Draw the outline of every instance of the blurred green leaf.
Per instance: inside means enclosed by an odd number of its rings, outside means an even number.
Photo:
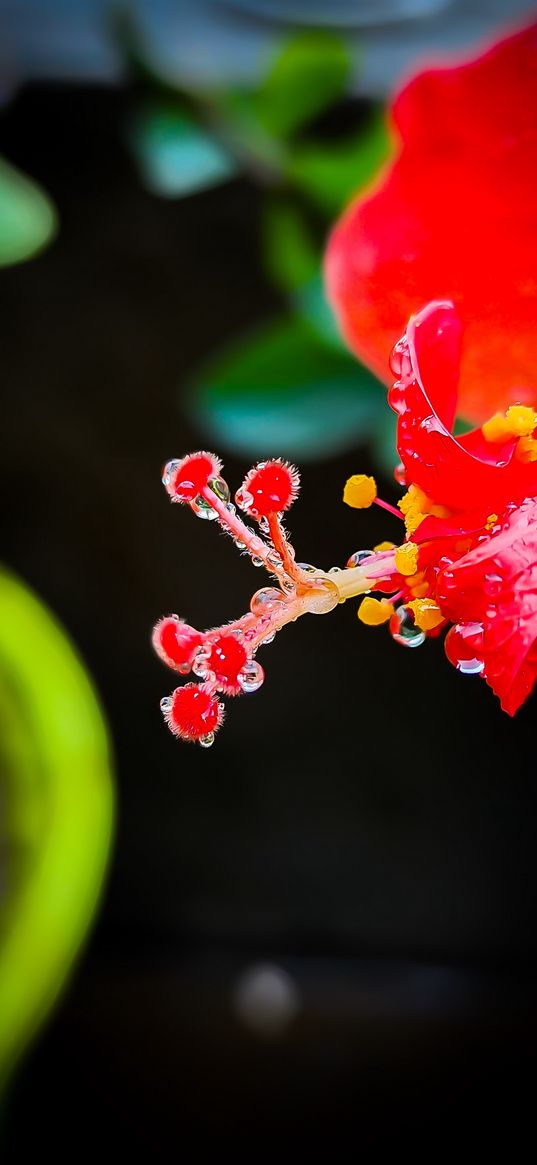
[[[352,358],[317,341],[308,326],[297,318],[269,324],[204,370],[192,392],[191,409],[195,422],[210,440],[233,451],[252,456],[279,454],[303,459],[330,456],[368,438],[383,406],[384,391],[375,378]]]
[[[287,137],[344,95],[349,73],[349,58],[345,44],[337,35],[323,31],[305,31],[298,34],[286,44],[273,65],[255,97],[257,116],[267,132],[276,137]]]
[[[396,442],[397,422],[397,416],[390,408],[384,395],[382,411],[375,429],[372,452],[375,463],[381,473],[393,483],[393,472],[400,460],[397,450]]]
[[[7,266],[29,259],[43,248],[53,237],[57,228],[57,215],[52,203],[40,187],[4,159],[0,157],[0,266]]]
[[[231,154],[220,142],[177,107],[170,104],[154,103],[140,111],[131,124],[129,138],[144,184],[152,193],[169,198],[184,197],[218,185],[234,177],[237,172],[237,163]]]
[[[319,250],[312,237],[304,216],[292,202],[273,198],[265,204],[262,226],[262,247],[265,270],[276,286],[286,291],[295,291],[314,278],[319,266]]]
[[[377,110],[368,124],[351,137],[328,144],[321,142],[296,145],[289,155],[286,172],[288,179],[302,190],[331,218],[335,215],[374,178],[377,172],[390,153],[390,138],[383,111]]]
[[[0,1082],[5,1081],[22,1050],[48,1012],[73,964],[99,897],[111,839],[113,812],[113,792],[108,739],[103,717],[88,675],[58,624],[40,602],[17,579],[2,571],[0,575],[0,797],[2,804],[0,836]]]
[[[295,310],[308,325],[313,329],[320,340],[346,354],[347,360],[350,359],[347,348],[341,336],[337,326],[334,314],[326,299],[323,275],[318,266],[313,277],[296,289],[292,302]]]

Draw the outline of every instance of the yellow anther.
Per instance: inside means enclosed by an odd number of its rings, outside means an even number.
[[[491,530],[495,526],[498,521],[498,515],[495,513],[493,513],[488,516],[486,523],[486,529]]]
[[[530,436],[522,436],[518,442],[515,455],[517,459],[523,462],[532,462],[537,460],[537,440]]]
[[[440,625],[444,621],[444,617],[439,607],[432,599],[424,598],[418,598],[410,601],[407,605],[412,610],[415,622],[419,629],[427,632],[432,630]]]
[[[519,437],[526,437],[532,435],[537,425],[537,415],[535,411],[532,407],[521,405],[513,405],[508,408],[506,415],[506,419],[510,427],[513,434]]]
[[[384,541],[374,546],[374,552],[382,552],[391,550],[395,548],[395,543],[388,541]]]
[[[377,487],[374,477],[362,474],[350,476],[345,485],[343,496],[343,501],[348,505],[354,508],[368,508],[373,504],[377,496]]]
[[[385,599],[378,600],[367,595],[363,600],[357,612],[359,618],[366,626],[378,626],[387,622],[394,613],[394,607],[392,603]]]
[[[511,405],[505,414],[497,413],[481,427],[486,440],[490,442],[498,442],[512,438],[531,437],[537,425],[537,414],[532,407],[521,405]]]
[[[395,551],[395,565],[397,572],[404,576],[411,576],[415,574],[417,570],[419,548],[414,542],[406,542]]]
[[[424,510],[429,506],[429,499],[423,490],[416,485],[412,484],[407,491],[399,501],[398,505],[404,516],[413,508]]]
[[[426,515],[431,504],[429,499],[425,493],[417,485],[411,485],[406,493],[399,501],[398,505],[405,518],[405,526],[408,534],[412,535]]]
[[[450,516],[449,509],[432,501],[421,488],[415,485],[411,485],[406,493],[400,500],[398,505],[404,515],[406,531],[409,536],[413,534],[425,517],[432,516],[444,519]]]

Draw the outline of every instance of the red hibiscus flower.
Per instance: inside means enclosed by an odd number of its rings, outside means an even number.
[[[408,491],[399,504],[406,520],[408,541],[395,552],[394,572],[376,583],[376,590],[399,590],[404,609],[411,610],[418,628],[437,634],[449,620],[454,624],[446,638],[447,657],[462,671],[481,673],[499,697],[503,708],[512,715],[525,699],[537,676],[537,481],[537,412],[525,405],[511,405],[505,415],[498,414],[480,428],[455,438],[450,431],[456,407],[461,331],[457,313],[450,303],[432,303],[410,322],[405,338],[396,346],[392,362],[397,379],[388,396],[399,417],[397,443]]]
[[[448,628],[445,643],[447,657],[460,671],[482,675],[500,698],[503,708],[512,715],[530,692],[537,675],[537,414],[532,407],[516,403],[478,428],[457,438],[451,433],[461,361],[461,327],[456,310],[450,302],[433,302],[410,321],[405,335],[394,348],[391,364],[396,379],[389,393],[389,402],[398,415],[397,446],[402,462],[395,476],[408,488],[396,509],[378,498],[374,479],[360,474],[348,479],[343,500],[356,509],[377,503],[405,522],[406,535],[400,547],[388,542],[353,555],[344,567],[325,571],[297,561],[281,519],[298,494],[298,471],[280,460],[261,463],[248,472],[234,502],[259,526],[259,534],[238,515],[216,456],[201,452],[167,463],[162,480],[172,501],[188,505],[199,518],[216,520],[256,567],[265,567],[273,581],[253,594],[249,611],[233,623],[201,633],[173,614],[158,621],[152,639],[160,659],[181,676],[193,672],[201,682],[179,686],[160,703],[168,726],[181,739],[211,746],[224,717],[223,695],[230,697],[258,690],[265,675],[255,656],[284,626],[305,614],[326,614],[351,597],[365,595],[357,614],[369,626],[388,622],[394,639],[413,648]]]
[[[433,299],[450,300],[457,306],[466,336],[460,374],[458,406],[461,414],[476,423],[512,403],[537,404],[537,363],[535,357],[535,326],[537,315],[537,200],[534,187],[537,170],[537,24],[502,41],[477,59],[454,67],[428,70],[415,77],[396,97],[391,112],[396,154],[372,190],[352,205],[334,231],[328,248],[326,269],[329,296],[351,348],[384,380],[389,354],[411,314]]]
[[[281,460],[260,463],[248,473],[232,504],[219,458],[203,451],[166,464],[163,481],[171,500],[188,506],[200,519],[217,521],[256,567],[265,567],[272,580],[253,594],[249,611],[231,624],[201,633],[173,614],[156,623],[153,640],[158,656],[180,676],[193,672],[200,682],[182,684],[160,703],[168,726],[181,739],[211,746],[224,717],[223,699],[258,690],[265,677],[256,655],[284,626],[305,614],[326,614],[351,597],[362,595],[359,618],[368,625],[388,624],[395,640],[412,648],[444,632],[447,658],[462,672],[483,676],[510,715],[521,705],[537,679],[537,406],[537,378],[533,354],[537,305],[537,202],[534,191],[537,156],[537,25],[505,41],[471,64],[421,74],[397,98],[392,114],[400,140],[400,151],[372,194],[351,207],[333,234],[327,257],[328,287],[349,343],[384,378],[391,347],[410,316],[406,334],[394,347],[390,363],[395,379],[387,398],[398,417],[397,446],[401,460],[395,478],[407,487],[397,509],[378,498],[374,479],[358,473],[345,484],[344,502],[359,509],[377,503],[405,522],[406,535],[399,547],[389,542],[351,556],[346,567],[326,571],[297,561],[282,520],[298,493],[298,471]],[[460,437],[451,433],[456,410],[482,425]]]

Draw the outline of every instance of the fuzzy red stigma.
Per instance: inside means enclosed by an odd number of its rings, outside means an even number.
[[[213,454],[205,452],[198,452],[186,456],[181,461],[173,460],[168,462],[165,466],[162,479],[166,489],[172,500],[187,503],[193,502],[207,485],[210,477],[219,475],[221,468],[221,463]]]
[[[220,689],[228,695],[235,695],[242,691],[239,677],[247,661],[247,652],[234,634],[224,634],[212,643],[208,666],[209,672],[213,673]]]
[[[237,504],[255,516],[261,518],[285,511],[291,506],[297,496],[299,488],[299,473],[294,467],[279,459],[260,463],[249,472],[236,496]]]
[[[154,629],[152,640],[155,651],[163,662],[168,666],[184,673],[189,672],[197,648],[203,643],[203,636],[196,630],[177,617],[172,615],[159,620]]]
[[[176,688],[172,695],[161,702],[161,707],[171,731],[185,741],[198,741],[207,745],[212,744],[215,732],[221,725],[223,718],[223,709],[217,698],[205,686],[189,683],[182,687]]]

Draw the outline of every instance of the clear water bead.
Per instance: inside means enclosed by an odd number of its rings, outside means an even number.
[[[162,479],[162,483],[167,487],[170,483],[172,477],[174,473],[180,464],[180,461],[177,459],[172,459],[166,463],[163,472]]]
[[[210,732],[199,738],[198,744],[203,748],[209,748],[214,744],[215,736],[215,732]]]
[[[264,669],[256,660],[252,659],[247,661],[242,670],[238,676],[238,681],[244,693],[252,693],[258,690],[261,686],[264,680]]]
[[[457,661],[456,666],[457,670],[462,674],[469,675],[478,675],[482,673],[485,666],[484,661],[476,657],[472,659],[461,659]]]
[[[253,502],[253,496],[247,490],[240,488],[235,495],[235,500],[238,507],[244,510],[248,510]]]
[[[203,679],[207,677],[208,671],[208,666],[210,657],[210,653],[203,649],[197,652],[192,664],[192,671],[197,677]]]
[[[425,642],[426,636],[425,632],[416,626],[412,613],[405,606],[400,605],[396,610],[394,615],[390,621],[390,631],[393,638],[396,642],[411,648],[419,647]]]
[[[170,696],[161,699],[160,704],[160,709],[164,715],[168,713],[172,710],[173,704],[173,698]]]
[[[269,587],[258,590],[251,599],[250,608],[253,614],[259,616],[269,613],[278,608],[285,600],[285,596],[279,589],[272,587]]]
[[[369,549],[364,549],[355,552],[350,556],[347,562],[347,568],[358,567],[375,553]]]
[[[315,575],[318,573],[318,568],[312,565],[307,563],[299,562],[297,565],[303,572]]]
[[[210,476],[207,482],[208,486],[220,501],[227,505],[230,499],[230,492],[229,487],[224,479],[219,476]]]
[[[263,567],[264,564],[263,559],[255,555],[251,557],[252,565],[257,568]]]
[[[406,485],[406,479],[405,468],[403,463],[399,463],[394,469],[393,473],[395,480],[400,486],[405,487]]]
[[[203,496],[199,495],[190,504],[192,511],[199,517],[205,520],[215,520],[218,516],[217,512],[213,507]]]
[[[277,551],[273,550],[274,551],[270,551],[267,557],[267,565],[271,566],[273,569],[278,570],[282,567],[282,560],[281,556]]]
[[[315,595],[315,605],[310,608],[312,614],[325,614],[331,612],[340,603],[340,593],[336,584],[327,579],[319,579],[312,584],[312,590]]]
[[[412,370],[409,347],[406,338],[402,338],[396,344],[392,350],[389,360],[390,369],[395,377],[398,378],[409,374]]]

